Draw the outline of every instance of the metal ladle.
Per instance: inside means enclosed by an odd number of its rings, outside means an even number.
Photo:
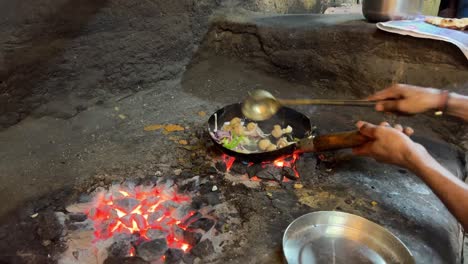
[[[242,105],[242,112],[244,116],[254,121],[262,121],[270,118],[277,113],[278,110],[284,105],[331,105],[354,106],[360,106],[371,107],[375,106],[376,102],[364,100],[351,100],[329,99],[277,99],[272,94],[265,90],[255,90],[250,92],[248,97],[244,101]]]

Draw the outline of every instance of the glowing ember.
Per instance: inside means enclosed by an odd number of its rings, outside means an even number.
[[[139,239],[136,243],[136,245],[144,241],[151,240],[149,230],[156,230],[165,235],[168,247],[173,248],[180,249],[186,252],[190,249],[190,245],[184,241],[180,231],[186,228],[181,224],[195,213],[188,209],[192,199],[188,196],[179,194],[173,189],[169,189],[160,187],[145,187],[139,186],[129,189],[119,186],[113,186],[109,191],[100,193],[96,197],[94,201],[94,207],[87,212],[88,217],[93,221],[95,242],[108,239],[118,234],[136,234]],[[128,254],[128,256],[135,256],[135,248],[133,246]]]
[[[265,161],[261,163],[261,165],[264,169],[267,165],[272,164],[276,167],[281,168],[287,167],[292,169],[296,178],[299,178],[299,174],[296,168],[296,162],[301,154],[298,152],[294,152],[293,154],[284,156],[277,159],[272,162],[270,161]],[[224,161],[226,165],[227,171],[229,171],[235,161],[235,157],[232,157],[225,154],[222,155],[222,160]],[[250,179],[253,181],[261,181],[261,179],[256,176],[255,176]],[[287,182],[290,180],[286,177],[283,177],[283,182]],[[250,162],[249,161],[248,166],[249,167],[255,165],[254,163]]]
[[[225,161],[227,171],[231,171],[230,170],[235,161],[235,157],[233,157],[229,156],[225,154],[222,156],[224,163]]]

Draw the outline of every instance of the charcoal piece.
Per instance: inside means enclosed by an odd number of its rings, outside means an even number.
[[[211,219],[205,218],[201,218],[196,221],[192,223],[187,227],[192,230],[199,229],[201,229],[205,231],[206,232],[210,230],[213,226],[215,223],[215,221]]]
[[[224,217],[220,217],[220,219],[218,219],[215,225],[215,229],[220,233],[224,233],[225,232],[224,227],[225,223],[226,225],[226,219],[225,221]]]
[[[301,158],[297,160],[296,164],[296,168],[299,172],[301,175],[301,172],[307,172],[309,175],[313,175],[317,169],[318,161],[318,157],[314,154],[308,154],[301,156]]]
[[[164,211],[160,210],[157,211],[149,215],[147,220],[150,225],[157,221],[159,219],[164,215]]]
[[[203,202],[204,202],[208,205],[216,205],[220,203],[220,198],[218,193],[214,192],[209,192],[211,193],[208,193],[203,196],[202,197]]]
[[[195,246],[200,240],[202,236],[202,234],[197,232],[187,231],[189,230],[184,230],[184,240],[192,246]]]
[[[167,234],[161,230],[157,229],[149,229],[146,233],[146,237],[147,237],[151,240],[166,238]]]
[[[200,189],[199,190],[200,194],[204,195],[205,194],[212,192],[213,184],[214,183],[208,182],[207,183],[200,185]]]
[[[129,241],[123,240],[118,240],[112,244],[108,249],[108,252],[109,256],[118,257],[126,257],[130,251],[132,247],[131,243]]]
[[[87,194],[81,194],[78,199],[79,204],[80,203],[84,203],[91,202],[93,198],[91,195]]]
[[[176,225],[174,225],[170,228],[172,228],[174,236],[179,240],[183,239],[184,235],[184,230],[178,226]]]
[[[182,224],[184,225],[182,226],[187,226],[196,221],[202,217],[202,214],[198,212],[197,212],[185,220]]]
[[[184,254],[184,251],[179,249],[169,248],[166,253],[165,256],[165,263],[168,264],[179,264]]]
[[[87,218],[86,214],[82,213],[72,213],[68,214],[68,215],[71,222],[82,222],[86,220]]]
[[[282,168],[280,168],[270,165],[268,165],[257,173],[256,176],[261,179],[266,180],[274,180],[280,182],[282,181],[282,176],[283,178],[282,172]]]
[[[148,262],[147,262],[142,259],[138,257],[119,257],[109,256],[104,262],[104,264],[148,264]]]
[[[186,178],[190,178],[194,176],[194,174],[190,171],[185,171],[185,170],[181,172],[180,177]]]
[[[196,257],[190,253],[187,253],[182,256],[183,263],[188,264],[193,264]]]
[[[141,243],[136,249],[137,256],[140,257],[146,261],[149,261],[158,260],[164,255],[168,248],[167,244],[166,239],[155,239],[157,240],[146,241]]]
[[[182,219],[186,217],[192,211],[192,207],[189,205],[183,205],[181,206],[171,213],[171,217],[175,219]]]
[[[219,161],[215,163],[215,166],[218,171],[222,172],[226,172],[227,168],[226,163],[223,161]]]
[[[295,172],[292,168],[288,167],[286,167],[286,166],[282,168],[282,172],[283,176],[287,178],[292,180],[296,180],[298,179],[295,174]]]
[[[203,198],[198,196],[193,198],[192,197],[192,201],[191,205],[194,209],[198,210],[199,208],[200,210],[204,203],[204,202]]]
[[[194,256],[202,258],[210,255],[214,252],[214,248],[212,243],[210,240],[206,239],[207,240],[202,241],[192,248],[191,252]]]
[[[115,204],[121,209],[125,212],[129,213],[130,212],[137,207],[140,203],[140,201],[134,198],[128,197],[124,197],[126,198],[119,199],[114,201]]]
[[[186,192],[197,192],[200,187],[199,181],[199,177],[192,177],[194,178],[187,179],[180,183],[179,191]]]
[[[208,167],[206,172],[209,174],[216,174],[217,173],[217,169],[215,167],[209,166],[211,167]]]
[[[37,231],[38,234],[42,240],[49,240],[53,241],[59,238],[62,232],[63,228],[54,212],[51,210],[46,210],[48,211],[40,212],[39,214],[38,221],[39,227]]]
[[[254,164],[252,165],[247,167],[246,170],[247,173],[249,178],[251,178],[255,176],[256,176],[256,175],[259,171],[263,169],[261,165],[262,164]]]
[[[167,208],[178,208],[181,204],[177,202],[170,200],[168,200],[164,202],[163,201],[162,205]]]
[[[247,165],[240,161],[235,161],[232,166],[230,170],[231,171],[235,173],[243,175],[244,174],[247,172]]]

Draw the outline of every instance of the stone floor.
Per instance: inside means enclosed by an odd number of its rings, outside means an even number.
[[[0,108],[1,112],[0,125],[0,200],[7,201],[0,209],[1,220],[7,221],[17,215],[32,215],[39,209],[59,202],[45,199],[52,194],[61,193],[61,199],[90,181],[99,183],[104,175],[134,178],[143,177],[156,171],[160,166],[171,162],[171,157],[165,154],[174,152],[179,146],[162,133],[145,131],[143,127],[154,124],[182,124],[188,129],[203,126],[207,118],[199,112],[211,113],[227,104],[240,101],[250,89],[263,88],[287,97],[310,96],[324,96],[360,98],[381,87],[393,77],[400,58],[408,64],[408,70],[403,79],[422,84],[460,84],[468,80],[466,61],[457,57],[457,50],[449,45],[386,35],[360,20],[349,22],[350,17],[339,17],[340,30],[355,34],[361,31],[370,44],[357,44],[358,38],[331,30],[330,20],[306,17],[266,18],[243,10],[234,22],[228,19],[220,22],[219,13],[210,28],[208,18],[214,4],[208,1],[178,3],[166,6],[159,2],[115,1],[90,1],[79,7],[64,0],[60,9],[51,11],[47,19],[33,16],[23,20],[4,19],[0,25],[7,29],[0,33],[3,50],[0,62]],[[360,119],[376,122],[389,119],[413,126],[418,140],[425,142],[438,159],[460,177],[465,177],[463,137],[466,127],[451,119],[438,120],[430,116],[394,118],[375,113],[371,110],[300,107],[302,111],[313,118],[324,132],[352,129],[354,122]],[[428,207],[447,215],[445,227],[455,234],[455,221],[427,188],[411,187],[418,179],[411,178],[404,188],[417,192]],[[262,227],[255,230],[279,233],[293,214],[278,218],[283,222],[273,228]],[[347,37],[355,49],[340,52]],[[459,259],[453,252],[439,252],[441,258]],[[372,171],[373,175],[385,175],[384,170],[395,171],[395,168],[382,167],[381,171]],[[257,218],[246,224],[251,228],[265,219]],[[225,261],[236,264],[235,254],[226,256]],[[80,16],[67,16],[75,8],[80,8]],[[367,194],[377,200],[379,193],[369,189]],[[358,167],[348,167],[342,164],[341,170],[355,171]],[[421,210],[414,214],[429,215],[434,212]],[[390,67],[371,67],[373,61]],[[409,54],[410,47],[416,45],[421,48]],[[337,204],[329,203],[323,208],[334,209]],[[271,260],[266,251],[260,260]],[[464,87],[457,86],[459,92],[468,92]],[[373,44],[381,48],[366,51]],[[290,38],[279,38],[288,32]],[[455,244],[452,237],[444,237]],[[337,53],[326,53],[333,48]],[[329,40],[335,35],[336,41]]]

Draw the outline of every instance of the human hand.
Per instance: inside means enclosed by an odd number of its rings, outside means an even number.
[[[356,125],[364,136],[370,137],[371,141],[359,147],[354,148],[353,152],[358,155],[368,156],[372,157],[378,161],[406,167],[410,167],[413,153],[422,147],[408,137],[414,133],[413,129],[408,127],[404,128],[400,125],[396,125],[393,129],[386,121],[377,126],[360,120]]]
[[[396,84],[380,91],[367,98],[372,101],[378,101],[375,108],[377,111],[394,112],[413,114],[425,112],[429,110],[438,108],[441,98],[440,90],[431,88],[426,88],[403,84]]]

